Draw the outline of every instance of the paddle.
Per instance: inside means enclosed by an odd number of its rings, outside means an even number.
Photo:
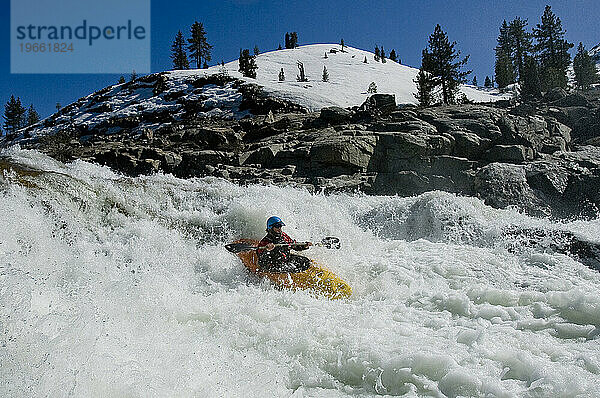
[[[237,253],[260,249],[256,246],[248,243],[232,243],[224,246],[228,251],[233,253]],[[321,246],[330,249],[339,249],[341,246],[339,238],[333,237],[325,237],[318,243],[312,244],[315,246]],[[286,246],[303,245],[309,242],[297,242],[292,244],[286,243],[279,244],[275,244],[276,247]]]

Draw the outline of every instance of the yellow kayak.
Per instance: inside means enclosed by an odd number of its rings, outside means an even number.
[[[255,249],[237,253],[237,254],[249,271],[260,277],[269,279],[275,286],[294,290],[299,289],[304,289],[311,290],[332,299],[338,299],[351,297],[352,291],[351,287],[343,280],[331,271],[313,260],[311,260],[311,266],[304,271],[291,273],[285,272],[278,273],[274,272],[266,272],[260,269],[258,265],[258,257]],[[234,244],[242,243],[257,246],[259,242],[255,240],[245,239],[234,242]]]

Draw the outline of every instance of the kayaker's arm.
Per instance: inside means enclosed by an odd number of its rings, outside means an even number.
[[[314,244],[311,242],[303,242],[301,243],[296,243],[291,245],[291,248],[296,251],[301,251],[306,250],[311,246]]]

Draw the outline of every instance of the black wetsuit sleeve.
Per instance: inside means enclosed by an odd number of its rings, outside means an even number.
[[[306,244],[293,244],[292,243],[291,248],[296,251],[301,251],[306,250],[310,247]]]

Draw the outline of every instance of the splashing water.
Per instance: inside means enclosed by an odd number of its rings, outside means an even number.
[[[259,186],[242,187],[214,178],[183,180],[164,175],[130,178],[85,162],[61,164],[34,151],[14,149],[4,153],[16,167],[4,168],[0,177],[0,396],[226,396],[329,397],[395,395],[420,396],[599,396],[600,356],[600,275],[565,254],[534,250],[510,251],[504,229],[508,226],[526,226],[546,230],[564,229],[599,244],[600,220],[561,223],[528,217],[512,210],[494,210],[478,200],[434,191],[413,198],[321,195],[287,187]],[[348,301],[331,301],[304,291],[277,290],[247,274],[239,260],[224,249],[223,244],[240,237],[261,238],[266,218],[275,214],[286,220],[286,232],[300,241],[338,235],[343,241],[342,251],[313,248],[307,254],[325,263],[353,287],[354,295]]]

